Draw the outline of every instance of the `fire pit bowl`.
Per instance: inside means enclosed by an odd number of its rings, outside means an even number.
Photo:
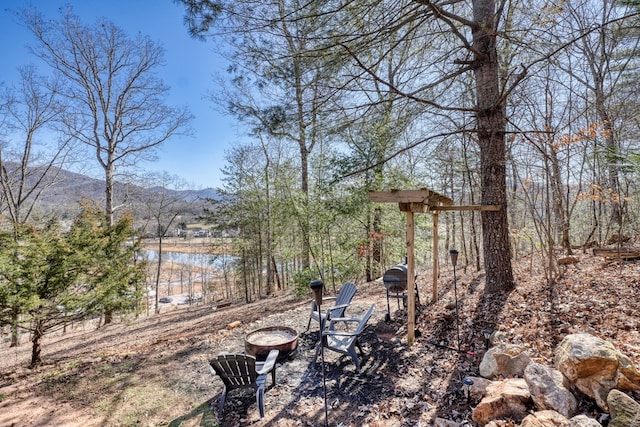
[[[270,326],[250,332],[245,336],[245,349],[246,353],[255,357],[259,360],[264,360],[272,349],[276,349],[280,351],[278,359],[284,358],[290,355],[297,347],[298,335],[297,331],[291,328],[283,326]]]

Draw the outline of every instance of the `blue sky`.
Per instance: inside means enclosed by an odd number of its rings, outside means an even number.
[[[214,105],[205,96],[214,89],[212,74],[224,71],[225,64],[211,49],[208,43],[192,39],[183,24],[183,7],[170,0],[0,0],[0,32],[2,64],[0,68],[0,82],[4,84],[15,83],[17,78],[17,67],[31,63],[38,65],[38,59],[27,53],[26,46],[34,43],[33,36],[18,24],[11,11],[32,5],[49,18],[59,19],[58,8],[66,4],[72,5],[74,12],[86,23],[93,23],[97,17],[105,17],[133,36],[139,32],[149,36],[164,47],[166,64],[162,71],[163,79],[171,88],[168,104],[175,106],[187,105],[195,118],[192,124],[194,136],[175,138],[169,141],[160,149],[158,161],[144,166],[147,170],[162,171],[179,176],[197,188],[220,186],[221,169],[224,164],[224,151],[238,139],[233,119],[214,110]]]

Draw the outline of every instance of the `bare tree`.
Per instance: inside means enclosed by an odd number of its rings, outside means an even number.
[[[598,133],[603,142],[598,144],[597,150],[603,165],[602,178],[596,183],[611,191],[611,224],[617,226],[620,234],[626,212],[625,191],[623,186],[621,169],[624,162],[623,136],[621,132],[624,123],[629,121],[635,114],[635,110],[629,107],[629,103],[635,103],[637,86],[631,73],[637,68],[637,53],[640,46],[640,38],[636,36],[637,29],[628,26],[625,21],[620,19],[626,11],[619,0],[606,0],[601,2],[577,2],[569,4],[563,10],[567,17],[566,21],[567,31],[587,34],[565,52],[574,59],[572,68],[566,65],[570,62],[565,60],[558,63],[561,68],[584,87],[585,99],[589,109],[592,123],[597,123]]]
[[[37,74],[34,66],[25,66],[19,70],[20,80],[18,84],[2,91],[2,121],[5,132],[4,140],[0,146],[0,195],[3,200],[4,208],[13,224],[21,224],[28,221],[44,191],[54,183],[69,152],[69,137],[56,143],[55,139],[54,124],[61,119],[62,109],[60,102],[59,83],[53,80],[48,80]]]
[[[155,227],[154,234],[158,237],[157,256],[157,265],[155,277],[155,312],[159,314],[159,287],[162,269],[163,253],[163,244],[165,237],[170,234],[171,227],[175,226],[175,222],[190,206],[195,200],[185,200],[184,194],[180,191],[187,188],[186,183],[177,176],[173,176],[165,172],[160,174],[152,174],[147,177],[147,184],[142,196],[146,210],[146,215],[152,222]]]
[[[149,38],[141,35],[131,38],[111,22],[100,18],[94,25],[84,25],[70,8],[61,9],[60,21],[47,20],[35,10],[25,9],[21,15],[23,22],[36,38],[37,44],[30,50],[55,71],[64,85],[63,94],[68,104],[65,121],[68,134],[93,150],[96,158],[105,175],[105,211],[111,225],[114,220],[114,186],[118,169],[133,166],[138,160],[152,158],[158,146],[173,136],[188,132],[188,123],[192,117],[186,108],[174,108],[166,105],[165,100],[169,89],[156,74],[163,63],[164,50]]]

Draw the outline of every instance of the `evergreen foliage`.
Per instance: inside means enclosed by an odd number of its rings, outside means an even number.
[[[16,327],[32,334],[32,351],[31,368],[41,363],[41,338],[47,333],[65,326],[71,322],[94,318],[106,312],[115,313],[131,312],[140,307],[144,264],[135,261],[138,248],[132,226],[132,218],[126,215],[110,228],[106,215],[94,207],[86,206],[69,231],[62,231],[54,221],[39,227],[27,224],[15,224],[15,231],[0,230],[0,324],[11,324],[17,320]]]

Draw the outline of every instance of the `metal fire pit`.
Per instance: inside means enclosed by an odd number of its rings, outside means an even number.
[[[297,331],[291,328],[283,326],[271,326],[252,331],[245,336],[245,349],[246,353],[255,357],[259,360],[264,360],[272,349],[276,349],[280,351],[278,359],[282,359],[291,355],[297,349],[298,335]]]

